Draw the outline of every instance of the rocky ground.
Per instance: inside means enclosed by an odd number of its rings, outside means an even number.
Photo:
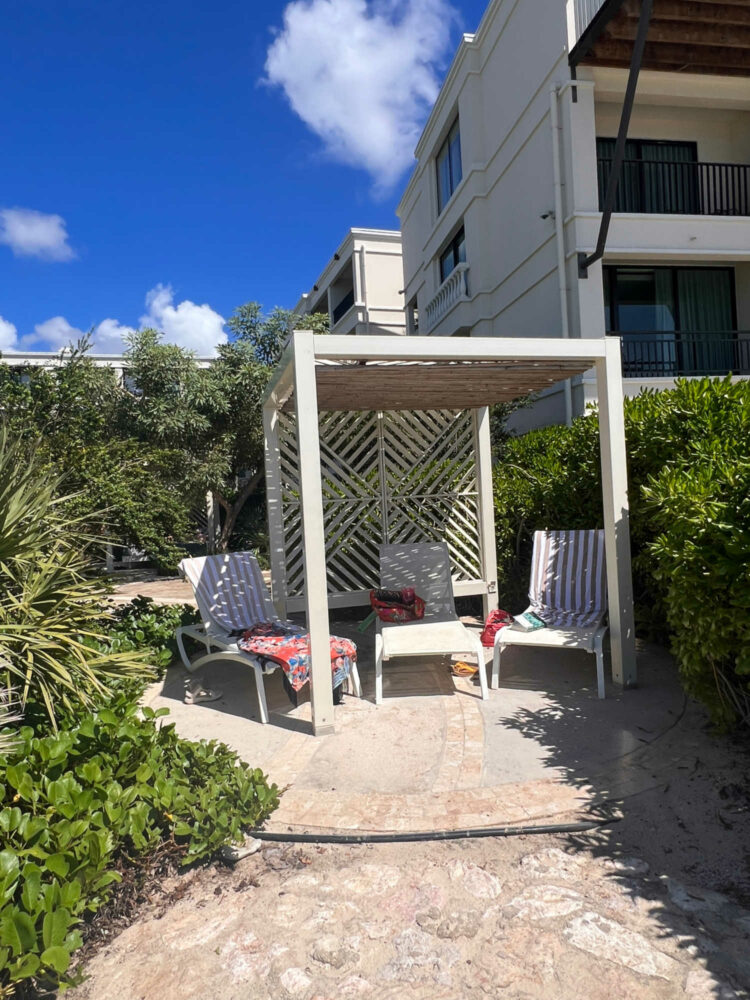
[[[623,804],[623,821],[581,837],[540,835],[467,841],[346,847],[270,844],[232,869],[213,866],[173,880],[140,918],[89,961],[87,982],[69,995],[77,1000],[249,1000],[342,1000],[373,997],[382,1000],[470,1000],[492,997],[532,1000],[592,998],[722,1000],[750,996],[750,910],[746,908],[748,883],[748,812],[745,794],[720,783],[726,776],[708,764],[676,778],[672,785]]]

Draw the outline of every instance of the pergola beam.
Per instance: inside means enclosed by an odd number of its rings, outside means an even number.
[[[331,678],[324,514],[323,510],[319,423],[313,342],[309,332],[293,333],[294,362],[293,367],[297,430],[305,586],[306,619],[310,642],[311,667],[310,671],[312,724],[314,735],[323,735],[334,732],[333,696]]]
[[[637,679],[627,480],[627,461],[619,338],[608,338],[605,345],[607,354],[596,363],[597,388],[599,407],[599,428],[610,634],[613,681],[624,687],[634,686]]]
[[[542,364],[546,361],[555,362],[564,360],[593,362],[604,355],[603,339],[517,338],[459,338],[357,336],[313,335],[315,359],[334,361],[419,361],[423,362],[456,361],[499,361],[528,361]]]

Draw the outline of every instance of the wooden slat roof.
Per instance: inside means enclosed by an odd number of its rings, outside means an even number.
[[[750,76],[750,3],[746,0],[654,0],[653,12],[647,38],[642,69],[725,75]],[[588,39],[585,33],[571,55],[571,61],[587,65],[619,67],[629,67],[641,7],[640,0],[607,0],[597,16],[599,27]]]
[[[316,368],[318,407],[322,411],[469,409],[515,399],[546,388],[589,369],[592,363],[559,359],[534,361],[525,360],[450,362],[377,362],[317,363]],[[293,410],[294,402],[292,395],[284,403],[284,410]]]

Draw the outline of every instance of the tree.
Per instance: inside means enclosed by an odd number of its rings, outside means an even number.
[[[197,506],[210,492],[215,508],[222,511],[216,545],[220,552],[227,549],[242,512],[251,499],[257,499],[264,479],[264,440],[262,416],[262,396],[289,337],[298,324],[317,332],[328,331],[328,316],[316,315],[302,318],[278,307],[266,315],[258,303],[250,302],[238,307],[227,322],[234,339],[218,347],[216,360],[207,368],[200,368],[193,355],[180,347],[163,344],[157,330],[146,330],[130,335],[127,354],[128,383],[131,387],[127,406],[128,424],[143,442],[181,453],[186,492]]]
[[[67,498],[66,504],[72,516],[78,519],[90,536],[98,536],[101,546],[110,541],[144,550],[162,567],[174,566],[181,553],[172,539],[185,537],[189,521],[189,499],[182,489],[182,453],[133,438],[126,410],[129,394],[111,367],[96,365],[89,356],[90,340],[83,339],[52,368],[31,366],[24,368],[0,364],[0,415],[13,435],[24,440],[37,462],[54,476]]]

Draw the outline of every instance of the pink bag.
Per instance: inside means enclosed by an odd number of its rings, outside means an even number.
[[[509,613],[500,609],[490,611],[480,638],[483,647],[493,647],[496,633],[502,628],[512,624],[513,618]]]

